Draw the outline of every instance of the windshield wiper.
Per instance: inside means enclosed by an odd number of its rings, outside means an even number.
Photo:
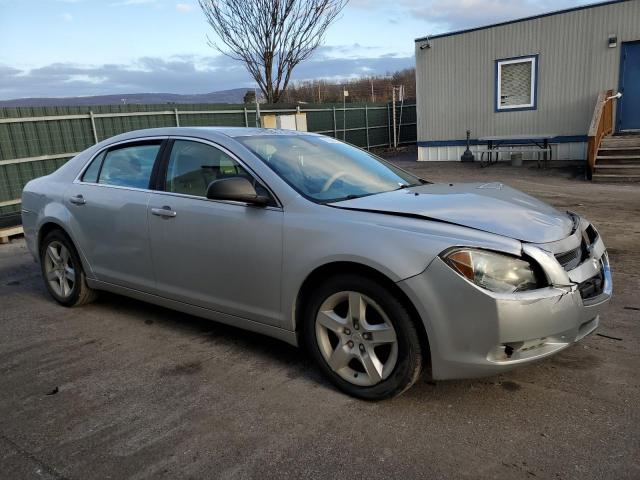
[[[393,191],[395,191],[405,189],[412,187],[418,186],[418,184],[401,184],[402,185],[398,185],[400,186]]]
[[[323,200],[319,202],[321,203],[328,204],[332,203],[336,203],[348,200],[351,200],[360,198],[377,194],[383,192],[373,192],[375,193],[355,194],[350,194],[346,196],[337,198],[335,199]]]
[[[358,195],[354,194],[350,194],[343,198],[343,200],[350,200],[359,198],[370,195],[372,194],[360,194]]]
[[[421,179],[420,178],[420,183],[408,184],[400,184],[399,187],[394,190],[395,191],[423,185],[424,185],[430,182],[428,182]]]

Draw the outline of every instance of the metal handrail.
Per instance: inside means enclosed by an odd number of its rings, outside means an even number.
[[[592,175],[595,170],[597,154],[605,137],[613,132],[613,102],[623,96],[620,92],[613,94],[613,89],[599,93],[588,133],[588,138],[587,159],[588,163],[587,168],[587,178],[591,179]]]

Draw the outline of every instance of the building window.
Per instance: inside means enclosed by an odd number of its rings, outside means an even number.
[[[496,62],[496,111],[523,110],[528,110],[535,109],[537,104],[537,55],[533,56],[529,56],[498,60]]]

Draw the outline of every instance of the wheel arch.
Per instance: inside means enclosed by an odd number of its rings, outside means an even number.
[[[305,307],[314,288],[329,277],[347,274],[357,274],[374,279],[392,292],[408,311],[416,326],[420,339],[421,345],[425,352],[424,358],[430,358],[430,351],[428,335],[422,319],[416,307],[407,295],[396,283],[383,273],[368,265],[350,261],[334,261],[317,267],[305,278],[296,296],[294,310],[295,330],[299,345],[303,345],[304,327],[305,323],[303,318]]]
[[[60,223],[53,220],[49,219],[44,222],[40,226],[37,231],[37,242],[38,252],[40,251],[43,241],[49,233],[55,230],[59,230],[62,231],[79,253],[78,246],[66,228]]]
[[[91,267],[84,253],[66,227],[61,223],[53,219],[47,219],[38,227],[37,234],[37,243],[36,243],[38,255],[38,261],[40,261],[40,253],[43,241],[49,233],[55,230],[59,230],[67,237],[69,241],[76,250],[81,261],[85,273],[88,277],[93,276]]]

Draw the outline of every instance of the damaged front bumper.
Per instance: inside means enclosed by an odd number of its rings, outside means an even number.
[[[599,324],[599,315],[612,296],[612,281],[608,258],[603,242],[597,234],[589,241],[587,234],[588,223],[579,226],[571,236],[561,241],[543,245],[523,244],[523,252],[536,261],[543,269],[549,281],[549,287],[510,294],[498,294],[479,287],[457,274],[439,258],[435,259],[423,273],[403,281],[398,284],[410,297],[418,309],[428,334],[432,360],[432,374],[434,379],[466,378],[490,375],[548,357],[593,332]],[[563,265],[567,251],[571,252],[580,247],[579,258]]]

